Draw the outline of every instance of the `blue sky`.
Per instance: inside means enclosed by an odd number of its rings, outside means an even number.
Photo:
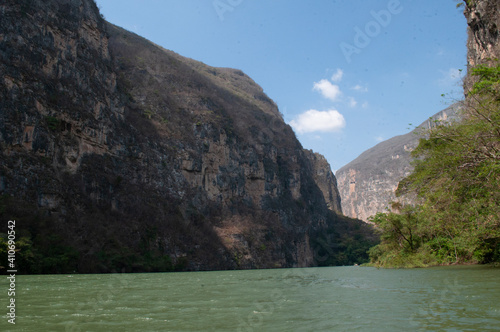
[[[212,66],[238,68],[254,79],[277,104],[286,122],[292,126],[303,146],[325,155],[335,171],[354,159],[365,150],[388,138],[409,132],[410,124],[417,125],[463,96],[460,77],[466,70],[466,21],[455,0],[272,0],[95,0],[108,21],[138,34],[168,49]]]

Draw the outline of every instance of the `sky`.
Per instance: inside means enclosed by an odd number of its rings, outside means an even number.
[[[163,47],[211,66],[241,69],[261,86],[266,94],[276,102],[287,123],[291,125],[303,147],[324,154],[334,171],[352,161],[364,151],[384,140],[406,133],[436,113],[463,98],[462,79],[467,67],[466,51],[467,25],[461,9],[455,8],[458,0],[218,0],[96,0],[101,12],[108,21],[140,35]]]

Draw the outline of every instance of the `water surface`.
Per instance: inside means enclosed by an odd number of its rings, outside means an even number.
[[[16,289],[17,318],[15,328],[6,322],[5,315],[0,323],[0,330],[15,331],[420,331],[500,331],[500,269],[482,266],[462,266],[422,269],[390,270],[362,267],[344,267],[210,272],[133,274],[17,276]],[[7,279],[3,277],[0,287],[7,290]]]

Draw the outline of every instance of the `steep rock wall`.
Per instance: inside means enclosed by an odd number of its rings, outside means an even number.
[[[337,185],[337,180],[331,169],[330,165],[324,156],[318,153],[315,153],[311,150],[306,150],[305,152],[312,164],[314,175],[314,179],[317,185],[322,192],[328,207],[331,210],[338,214],[342,214],[341,200]]]
[[[288,125],[284,123],[276,106],[251,79],[239,70],[211,67],[168,51],[134,34],[109,24],[102,19],[94,3],[90,0],[10,1],[1,4],[0,41],[1,72],[5,74],[0,84],[0,193],[0,212],[3,220],[17,218],[19,234],[33,247],[33,256],[24,262],[27,272],[83,272],[193,270],[306,266],[318,265],[315,253],[327,251],[331,264],[348,264],[348,260],[335,256],[343,250],[340,240],[371,233],[356,221],[343,218],[329,210],[322,192],[315,181],[313,164]]]
[[[473,1],[464,1],[466,4],[464,14],[467,20],[468,28],[467,55],[469,69],[478,65],[491,63],[500,58],[500,2],[493,0],[475,0]],[[470,90],[475,78],[468,75],[465,80],[464,86],[466,94]]]

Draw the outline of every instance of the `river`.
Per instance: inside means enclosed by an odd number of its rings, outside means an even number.
[[[16,326],[7,323],[6,312],[7,300],[2,301],[5,312],[0,327],[2,331],[243,331],[494,331],[500,330],[500,269],[484,266],[456,266],[421,269],[379,269],[367,267],[344,267],[176,273],[77,275],[50,275],[16,276]],[[0,285],[7,294],[8,282],[4,276]]]

